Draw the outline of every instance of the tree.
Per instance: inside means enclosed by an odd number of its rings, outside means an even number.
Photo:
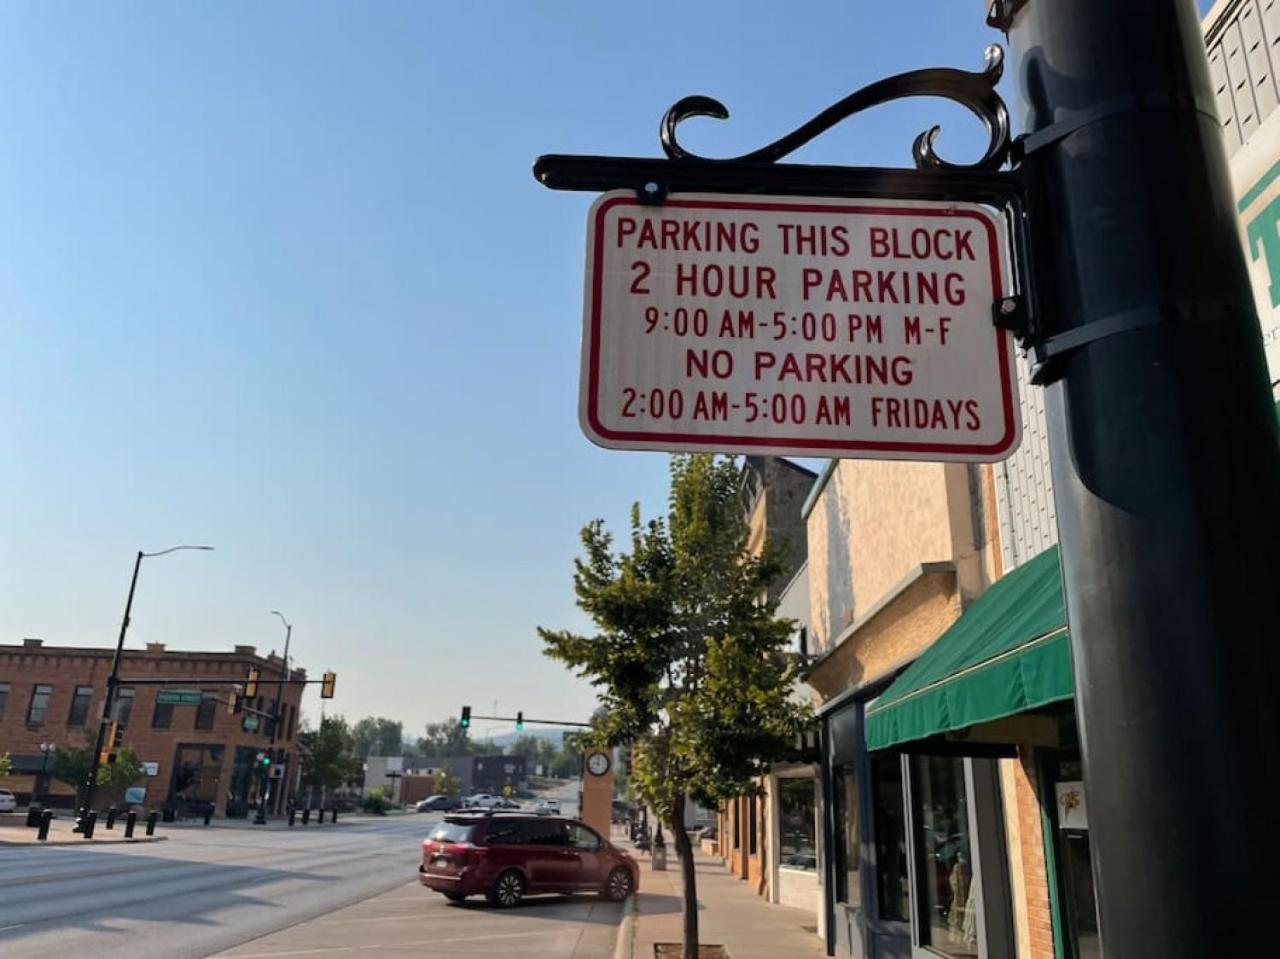
[[[808,708],[789,699],[798,664],[785,652],[794,623],[776,617],[777,603],[766,596],[783,571],[781,549],[769,542],[757,556],[747,556],[748,525],[741,506],[738,471],[731,460],[705,455],[673,456],[667,519],[642,523],[638,503],[632,508],[630,551],[614,552],[612,536],[598,519],[583,529],[584,557],[575,561],[574,585],[579,607],[590,616],[599,631],[591,636],[539,628],[546,655],[564,662],[598,687],[603,708],[584,740],[599,748],[632,743],[636,757],[633,789],[658,814],[674,838],[683,877],[684,958],[695,959],[699,951],[696,881],[691,843],[682,818],[687,795],[708,807],[759,790],[755,781],[775,761],[794,756],[797,738],[809,720]]]
[[[319,730],[303,730],[299,735],[302,781],[304,785],[326,789],[336,788],[360,770],[361,761],[354,756],[354,741],[347,723],[342,717],[322,718]]]
[[[357,758],[363,760],[370,756],[398,756],[403,754],[403,726],[401,722],[382,717],[366,717],[355,723],[351,728],[353,740],[353,755]]]
[[[87,780],[91,766],[94,742],[90,733],[86,731],[84,735],[84,745],[80,747],[69,745],[65,747],[60,746],[54,755],[49,772],[53,778],[72,786],[79,790]]]
[[[12,766],[10,754],[6,752],[7,753],[0,754],[0,778],[8,776],[10,774]]]
[[[115,762],[99,765],[97,784],[103,788],[122,795],[125,790],[136,783],[143,773],[143,766],[138,754],[133,748],[125,746],[117,751]]]
[[[456,717],[440,722],[428,723],[425,728],[426,735],[417,741],[417,750],[425,757],[435,757],[496,754],[501,752],[501,748],[488,743],[471,740],[470,729],[462,727]]]
[[[445,764],[441,768],[435,780],[434,789],[436,793],[448,796],[457,796],[461,794],[462,786],[460,778],[453,773],[449,766]]]
[[[508,747],[507,754],[524,757],[529,766],[537,762],[541,749],[542,740],[538,737],[530,735],[521,735]]]

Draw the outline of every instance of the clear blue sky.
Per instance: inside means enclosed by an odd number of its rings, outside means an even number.
[[[428,3],[8,4],[0,11],[0,119],[0,422],[6,456],[0,484],[0,642],[112,645],[135,549],[210,542],[217,552],[176,554],[144,563],[129,645],[159,640],[180,648],[281,647],[277,607],[294,621],[294,654],[313,673],[338,670],[337,712],[394,716],[412,733],[464,704],[574,720],[592,709],[592,690],[541,655],[535,625],[586,626],[573,604],[570,576],[581,524],[600,515],[620,529],[632,499],[662,508],[667,464],[662,455],[598,451],[579,435],[575,413],[585,195],[550,193],[533,182],[529,165],[543,151],[657,155],[657,120],[680,95],[706,92],[727,102],[734,119],[688,130],[689,144],[712,154],[747,151],[780,134],[861,84],[899,70],[943,64],[977,69],[989,41],[979,1],[842,2],[786,9],[775,3]],[[980,137],[964,112],[943,104],[885,107],[830,134],[799,156],[811,162],[902,164],[919,129],[942,121],[941,150],[961,159],[977,155]]]

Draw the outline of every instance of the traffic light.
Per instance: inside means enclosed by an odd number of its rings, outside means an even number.
[[[333,699],[336,682],[336,672],[332,671],[324,672],[320,695],[321,699]]]
[[[524,729],[523,712],[518,710],[515,727],[518,732]]]
[[[269,753],[259,753],[259,761],[262,767],[269,768],[272,764],[272,760]]]
[[[116,754],[123,742],[123,731],[120,727],[118,721],[112,720],[109,724],[104,743],[104,749],[99,758],[99,764],[110,764],[116,761]]]
[[[471,721],[471,707],[468,705],[464,705],[461,710],[460,727],[464,729],[469,728]]]
[[[243,687],[239,685],[233,685],[230,692],[227,703],[227,711],[229,715],[234,715],[239,713],[242,709],[242,705]]]
[[[258,694],[258,686],[261,674],[261,670],[255,666],[249,667],[247,679],[245,684],[243,694],[246,699],[254,699]]]

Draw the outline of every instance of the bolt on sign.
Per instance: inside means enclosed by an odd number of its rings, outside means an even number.
[[[603,193],[589,213],[579,413],[583,432],[598,445],[619,449],[778,454],[920,460],[994,461],[1008,457],[1020,438],[1012,337],[993,324],[992,308],[1007,292],[1007,247],[1002,216],[980,203],[709,194],[675,194],[660,205],[644,204],[632,190]]]

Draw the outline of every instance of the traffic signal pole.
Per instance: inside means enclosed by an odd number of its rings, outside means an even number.
[[[1241,904],[1270,902],[1279,884],[1268,853],[1280,787],[1280,647],[1275,598],[1280,581],[1280,444],[1256,314],[1236,222],[1233,193],[1194,3],[1189,0],[995,0],[993,15],[1006,15],[1025,127],[1020,168],[1029,186],[1036,315],[1048,341],[1047,400],[1054,484],[1085,776],[1090,842],[1103,950],[1122,959],[1272,955],[1275,935],[1266,921],[1240,913]]]

